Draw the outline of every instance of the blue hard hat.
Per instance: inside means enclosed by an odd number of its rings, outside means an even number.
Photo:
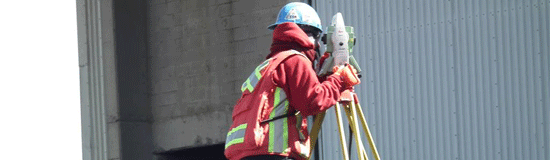
[[[277,20],[274,24],[268,26],[268,29],[272,30],[279,24],[287,22],[293,22],[297,24],[306,25],[307,25],[311,26],[317,29],[321,32],[322,32],[322,28],[320,19],[317,13],[312,7],[305,3],[299,2],[293,2],[284,6],[280,11],[278,15]]]

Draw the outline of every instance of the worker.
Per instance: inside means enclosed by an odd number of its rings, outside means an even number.
[[[313,63],[318,57],[316,51],[320,45],[319,41],[322,30],[320,19],[315,10],[307,4],[299,2],[293,2],[286,5],[280,10],[276,22],[267,28],[273,30],[273,40],[270,49],[271,53],[267,55],[266,60],[257,67],[241,86],[242,94],[234,108],[232,115],[233,122],[227,134],[224,155],[231,160],[251,160],[255,159],[270,160],[296,160],[307,159],[310,151],[310,146],[306,116],[317,114],[326,110],[337,103],[341,93],[357,84],[347,74],[353,74],[348,67],[335,68],[335,73],[325,78],[324,82],[320,82],[313,68]]]

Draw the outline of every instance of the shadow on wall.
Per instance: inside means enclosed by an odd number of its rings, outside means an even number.
[[[176,150],[174,151],[169,151],[161,153],[156,154],[157,158],[157,160],[226,160],[226,159],[223,153],[224,151],[224,144],[214,144],[216,145],[203,146]]]

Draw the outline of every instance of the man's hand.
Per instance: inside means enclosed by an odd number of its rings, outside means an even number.
[[[339,75],[343,78],[344,84],[345,82],[346,87],[352,87],[360,83],[360,81],[357,75],[357,71],[356,70],[352,65],[347,64],[343,66],[336,66],[333,68],[333,72],[335,75]]]

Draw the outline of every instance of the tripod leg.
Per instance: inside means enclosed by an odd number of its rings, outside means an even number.
[[[365,156],[366,154],[363,143],[362,142],[359,131],[359,125],[357,121],[356,111],[352,102],[350,102],[346,103],[347,107],[344,108],[346,108],[346,112],[350,126],[351,127],[354,134],[354,136],[357,148],[358,159],[361,160],[368,160],[368,156]]]
[[[349,160],[347,146],[346,148],[345,141],[346,143],[345,136],[343,127],[343,123],[342,120],[340,106],[342,105],[339,103],[337,103],[335,107],[335,111],[337,120],[339,134],[340,136],[340,141],[342,152],[344,159],[345,160]]]
[[[362,138],[360,142],[361,143],[362,153],[366,160],[368,160],[368,156],[364,147],[363,143],[362,142]],[[358,123],[356,119],[355,123],[358,127],[359,125]]]
[[[316,144],[318,137],[319,131],[320,133],[321,126],[325,116],[326,112],[322,112],[322,113],[317,114],[314,121],[314,124],[311,131],[310,136],[310,141],[311,143],[310,148],[310,152],[309,157],[310,159],[313,152],[312,152]]]
[[[373,155],[376,160],[380,160],[380,158],[376,147],[367,124],[366,120],[360,105],[358,102],[355,106],[356,109],[357,107],[359,117],[362,123],[364,131],[365,132],[370,145],[371,149],[373,153]]]

